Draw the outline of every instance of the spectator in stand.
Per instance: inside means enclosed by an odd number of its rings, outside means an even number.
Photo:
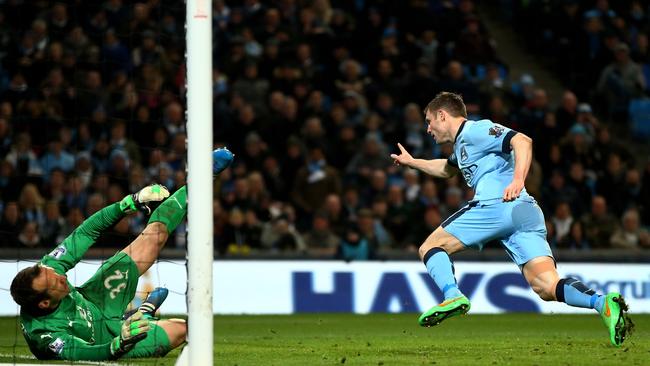
[[[394,95],[397,100],[405,100],[405,102],[413,102],[419,105],[424,105],[428,102],[431,95],[438,92],[439,88],[433,68],[426,59],[419,59],[415,70],[409,73],[403,81],[404,87],[403,91]],[[405,99],[406,94],[410,100]]]
[[[519,112],[519,121],[521,132],[526,134],[534,139],[541,138],[546,118],[546,115],[549,111],[549,103],[547,94],[545,90],[541,88],[535,88],[532,95],[532,98],[527,101]]]
[[[641,212],[650,202],[642,197],[642,188],[643,188],[640,171],[634,167],[626,171],[625,176],[624,184],[621,188],[622,192],[621,197],[622,202],[621,206],[625,209],[633,207],[638,207]]]
[[[579,220],[574,220],[571,225],[569,233],[562,242],[558,243],[558,247],[562,248],[566,248],[574,250],[586,250],[590,249],[590,245],[585,237],[584,230],[582,224]]]
[[[17,239],[19,244],[25,247],[36,247],[41,245],[41,239],[39,235],[38,226],[36,222],[30,221],[32,222],[28,222],[23,226]]]
[[[581,220],[582,222],[586,237],[592,248],[597,249],[605,249],[610,248],[610,238],[617,229],[618,225],[617,219],[607,211],[607,202],[605,198],[597,195],[593,197],[590,212],[582,216]]]
[[[494,41],[487,36],[485,30],[480,29],[479,19],[474,16],[469,16],[465,18],[465,27],[459,36],[454,49],[455,55],[460,62],[474,66],[478,64],[483,65],[493,62],[496,58],[495,54]]]
[[[377,207],[374,203],[372,208],[363,208],[359,210],[357,217],[357,225],[361,234],[371,243],[372,247],[376,250],[388,248],[393,241],[382,220],[385,215],[385,207]],[[384,203],[383,197],[379,202]],[[379,215],[375,214],[378,210]]]
[[[574,92],[570,90],[565,90],[562,96],[561,100],[560,105],[555,112],[556,115],[557,129],[560,137],[566,134],[571,126],[576,122],[578,113],[578,100]]]
[[[39,234],[41,238],[41,243],[45,246],[52,246],[57,244],[56,240],[65,222],[60,212],[59,205],[56,201],[48,201],[45,206],[45,221],[39,228]]]
[[[425,180],[423,184],[416,202],[416,209],[421,213],[425,211],[429,207],[435,207],[439,209],[441,203],[438,192],[438,187],[436,183],[433,179],[429,178],[430,179]]]
[[[385,171],[380,169],[374,169],[369,178],[368,184],[363,186],[366,187],[361,190],[361,201],[364,206],[368,207],[379,197],[383,197],[387,194],[388,188],[388,183],[387,176]]]
[[[338,194],[329,194],[326,198],[323,206],[321,212],[327,215],[328,224],[334,234],[340,237],[343,235],[347,222],[343,208],[340,195]]]
[[[246,62],[243,76],[233,83],[232,87],[232,91],[242,97],[246,102],[251,104],[255,110],[256,113],[261,115],[265,114],[267,110],[265,101],[267,97],[270,86],[268,80],[263,79],[259,76],[257,63],[251,60]]]
[[[294,187],[292,191],[292,198],[300,213],[299,217],[307,222],[298,223],[300,228],[311,220],[311,215],[322,206],[327,195],[333,193],[337,194],[341,192],[341,180],[337,171],[327,163],[324,152],[324,148],[320,145],[313,145],[308,147],[308,155],[305,164],[297,173]]]
[[[45,221],[44,207],[45,201],[39,192],[37,186],[31,183],[24,186],[19,197],[18,202],[23,219],[27,222],[34,222],[41,226]]]
[[[405,131],[404,141],[405,147],[412,151],[412,155],[417,157],[424,156],[429,149],[431,149],[432,145],[426,134],[426,128],[420,108],[416,103],[410,103],[405,106],[404,111],[403,127]]]
[[[587,176],[583,164],[579,162],[572,162],[569,171],[569,175],[566,180],[566,185],[576,192],[576,198],[574,202],[572,202],[571,210],[578,218],[587,211],[591,202],[592,192],[592,188],[595,182]]]
[[[618,154],[622,161],[623,161],[630,165],[635,165],[635,158],[629,150],[624,141],[612,137],[609,127],[602,125],[598,129],[595,143],[593,147],[593,168],[601,173],[607,165],[609,157],[613,153]]]
[[[249,254],[252,246],[248,239],[248,234],[246,230],[244,214],[240,208],[235,208],[229,213],[229,218],[220,242],[217,245],[217,250],[221,256],[222,255],[244,254],[245,255]]]
[[[449,217],[454,213],[461,209],[465,204],[463,196],[463,191],[459,187],[451,186],[446,188],[444,194],[444,202],[441,204],[439,209],[443,220],[447,219]]]
[[[406,237],[410,230],[409,229],[411,209],[411,205],[405,200],[403,188],[399,185],[391,185],[388,190],[387,199],[387,209],[386,228],[393,235],[396,245],[402,245],[404,242]]]
[[[420,194],[420,193],[422,187],[420,183],[419,172],[414,169],[405,169],[403,174],[404,180],[404,192],[406,201],[410,203],[415,203]]]
[[[558,205],[563,202],[568,204],[573,207],[578,199],[577,193],[572,187],[566,184],[566,181],[564,176],[560,170],[556,170],[551,173],[551,176],[548,182],[542,189],[542,207],[544,211],[550,215],[551,213],[555,212]]]
[[[623,225],[615,231],[611,238],[611,244],[613,248],[630,249],[646,249],[650,248],[650,233],[645,229],[640,226],[640,219],[639,212],[635,209],[630,209],[625,211],[621,220]]]
[[[6,156],[10,150],[12,142],[12,130],[7,119],[3,117],[0,117],[0,156]]]
[[[592,107],[587,103],[580,103],[577,107],[577,113],[575,121],[576,123],[571,126],[579,125],[585,128],[586,134],[586,139],[589,144],[593,143],[595,139],[596,131],[598,128],[600,123],[593,113]]]
[[[25,133],[21,133],[16,137],[15,142],[5,159],[11,164],[19,176],[32,176],[39,177],[43,174],[43,170],[31,145],[31,138],[29,134]]]
[[[86,207],[86,213],[85,218],[90,216],[104,207],[106,201],[104,197],[107,195],[101,193],[94,193],[89,196]]]
[[[405,239],[403,245],[409,252],[417,252],[417,249],[420,244],[421,240],[431,234],[442,222],[441,215],[436,207],[431,206],[425,209],[424,213],[418,221],[413,229],[410,230]]]
[[[646,82],[641,67],[630,58],[629,53],[629,48],[626,44],[621,42],[615,48],[615,61],[607,66],[601,73],[596,89],[602,96],[606,102],[610,118],[615,117],[620,120],[627,120],[627,108],[630,100],[642,96],[646,86]]]
[[[123,120],[116,120],[118,121],[113,121],[110,130],[110,138],[109,143],[113,150],[119,149],[124,151],[132,163],[137,164],[141,163],[140,151],[136,143],[127,136],[127,123]]]
[[[643,32],[637,32],[632,49],[631,56],[632,60],[641,65],[650,64],[650,45],[647,33]],[[633,2],[638,6],[640,6],[640,2]],[[646,84],[648,81],[646,79]]]
[[[335,258],[347,261],[358,260],[367,260],[375,258],[375,253],[371,243],[363,236],[358,228],[352,223],[346,230],[336,252]]]
[[[571,128],[568,135],[563,142],[563,156],[570,161],[579,161],[585,165],[590,167],[594,165],[593,158],[593,150],[589,140],[588,130],[581,124],[575,124]]]
[[[387,156],[385,144],[381,141],[379,137],[375,135],[370,134],[365,137],[362,148],[352,157],[346,168],[346,174],[358,183],[365,182],[369,180],[373,170],[377,169],[382,170],[387,169],[391,164],[390,160]]]
[[[282,212],[265,224],[261,236],[261,243],[262,247],[275,251],[292,252],[303,252],[306,248],[303,239],[296,229],[289,214],[286,212]]]
[[[545,218],[546,234],[546,240],[549,244],[551,248],[555,248],[559,245],[558,244],[556,240],[557,235],[556,234],[556,229],[551,219],[549,218]]]
[[[331,230],[329,223],[328,212],[320,211],[313,216],[312,227],[304,236],[304,240],[309,254],[320,256],[333,257],[336,252],[339,243],[341,239]]]
[[[255,213],[256,216],[261,216],[267,212],[268,212],[271,202],[271,198],[265,184],[264,179],[261,173],[257,171],[253,171],[247,175],[248,189],[248,194],[250,205],[250,210]]]
[[[491,99],[496,98],[500,100],[504,110],[506,106],[505,102],[508,101],[508,106],[510,106],[510,102],[511,94],[510,90],[511,86],[509,81],[505,75],[502,75],[500,65],[495,63],[489,63],[486,68],[486,74],[484,79],[478,81],[478,86],[481,97],[482,110],[486,110],[485,106],[491,104]],[[509,123],[508,118],[504,118],[504,116],[494,116],[496,117],[491,119],[500,123]]]
[[[11,247],[16,246],[19,232],[24,225],[25,220],[21,217],[20,208],[17,202],[13,201],[8,201],[5,205],[0,223],[0,246]]]
[[[554,214],[551,218],[551,222],[552,222],[555,229],[555,241],[559,244],[567,241],[570,234],[571,228],[574,220],[569,204],[566,202],[560,202],[556,205]]]
[[[622,215],[626,203],[624,198],[625,194],[623,188],[625,184],[626,172],[622,161],[619,155],[615,153],[611,153],[607,160],[607,164],[603,173],[598,179],[596,188],[596,192],[604,197],[609,203],[608,208],[614,216],[618,216]]]
[[[474,114],[478,113],[480,106],[480,102],[478,88],[474,83],[469,80],[463,69],[463,65],[459,61],[453,60],[447,64],[445,77],[440,81],[439,88],[446,91],[457,93],[463,96],[463,99],[466,105],[468,114]]]

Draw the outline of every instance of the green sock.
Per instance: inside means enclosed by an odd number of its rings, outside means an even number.
[[[186,186],[183,186],[158,206],[151,215],[148,223],[160,222],[166,225],[168,233],[172,233],[181,222],[187,213],[187,190]]]

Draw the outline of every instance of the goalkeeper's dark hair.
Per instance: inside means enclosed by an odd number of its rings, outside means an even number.
[[[10,293],[16,303],[21,306],[22,310],[33,316],[45,315],[49,310],[39,308],[38,304],[43,300],[45,300],[49,298],[46,290],[39,292],[33,289],[33,280],[40,274],[42,269],[38,264],[19,271],[13,280],[10,287]]]
[[[429,111],[434,114],[437,110],[444,110],[452,116],[455,117],[462,117],[467,118],[466,106],[461,95],[455,93],[449,92],[441,92],[436,95],[434,99],[428,104],[424,110],[425,115]]]

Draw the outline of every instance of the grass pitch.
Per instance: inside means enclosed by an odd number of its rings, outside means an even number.
[[[215,316],[215,337],[214,358],[217,365],[445,365],[650,365],[650,315],[631,315],[637,327],[621,348],[610,346],[606,329],[597,315],[550,315],[528,314],[472,315],[450,319],[438,326],[430,328],[420,328],[417,324],[417,314],[383,314],[361,315],[339,314],[309,314],[285,316]],[[14,318],[0,318],[0,363],[40,363],[32,359]],[[179,352],[175,351],[164,358],[123,361],[118,364],[147,365],[173,365]]]

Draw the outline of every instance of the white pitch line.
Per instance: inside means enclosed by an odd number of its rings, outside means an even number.
[[[121,364],[104,362],[84,361],[74,362],[74,365],[91,365],[112,366],[118,366]],[[23,360],[35,360],[35,358],[30,356],[0,353],[0,357],[13,358]],[[57,366],[53,364],[26,364],[22,363],[18,364],[14,363],[0,363],[0,366],[14,366],[18,365],[23,366]]]

